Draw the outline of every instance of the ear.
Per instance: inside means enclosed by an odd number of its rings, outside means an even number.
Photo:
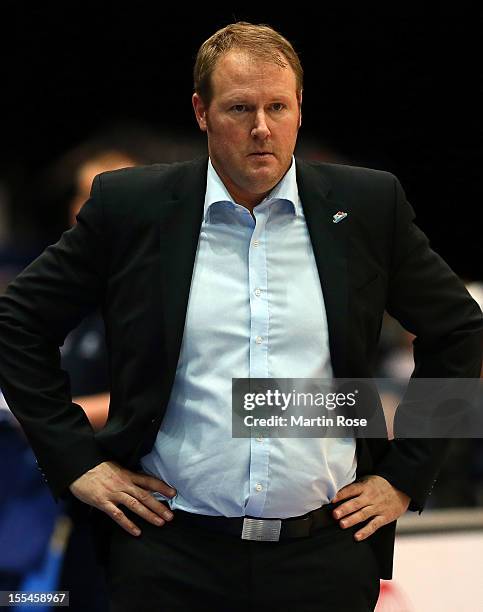
[[[303,90],[300,90],[299,95],[299,128],[301,127],[302,119],[302,109],[301,111],[302,105],[302,96]]]
[[[195,92],[192,97],[192,102],[196,118],[201,131],[205,132],[207,131],[206,114],[206,108],[204,103],[200,96]]]

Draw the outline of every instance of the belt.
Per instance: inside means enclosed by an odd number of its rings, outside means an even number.
[[[265,541],[277,541],[290,538],[308,537],[320,529],[338,523],[331,514],[336,504],[327,504],[317,509],[300,516],[282,519],[260,518],[247,516],[237,517],[210,516],[191,513],[178,509],[174,510],[173,524],[184,524],[190,527],[197,527],[236,536],[246,540]]]

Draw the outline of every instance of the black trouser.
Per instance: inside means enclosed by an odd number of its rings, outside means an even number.
[[[323,528],[310,537],[288,539],[277,542],[259,542],[243,540],[239,537],[176,524],[176,515],[171,523],[156,527],[126,509],[126,513],[142,530],[141,536],[133,536],[112,522],[109,560],[107,566],[111,612],[196,612],[202,610],[211,612],[258,611],[366,612],[374,610],[379,592],[379,580],[376,560],[368,541],[357,542],[352,538],[356,528],[342,530],[337,523]]]

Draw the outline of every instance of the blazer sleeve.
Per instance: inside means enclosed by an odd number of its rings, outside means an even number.
[[[76,225],[64,233],[56,244],[50,246],[15,279],[0,298],[0,386],[9,407],[20,423],[36,456],[38,465],[56,500],[69,495],[68,485],[89,469],[106,460],[94,437],[94,433],[82,408],[72,401],[68,374],[61,368],[60,347],[69,331],[76,327],[82,318],[102,302],[105,291],[107,254],[101,194],[100,177],[95,177],[90,198],[79,212]]]
[[[398,180],[394,176],[395,202],[395,222],[393,234],[393,249],[388,294],[387,311],[416,336],[413,345],[415,366],[411,378],[479,378],[481,367],[483,326],[481,309],[471,297],[462,282],[442,258],[431,249],[427,237],[413,222],[415,215]],[[395,428],[395,438],[390,444],[390,449],[375,471],[411,497],[410,509],[422,511],[428,495],[435,484],[437,474],[447,451],[449,440],[441,438],[427,439],[404,439],[398,437],[396,411]]]

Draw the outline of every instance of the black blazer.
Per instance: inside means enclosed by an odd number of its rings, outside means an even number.
[[[168,401],[178,361],[194,261],[202,218],[207,170],[207,157],[190,162],[133,168],[100,174],[94,181],[91,196],[77,217],[77,224],[52,245],[11,283],[0,300],[0,383],[7,402],[21,424],[35,452],[39,466],[55,498],[71,496],[68,485],[86,471],[104,460],[117,460],[126,467],[136,470],[140,458],[152,448]],[[430,249],[426,236],[413,223],[414,214],[397,179],[390,173],[348,166],[297,161],[297,182],[314,251],[326,307],[332,365],[335,378],[371,378],[384,308],[418,337],[414,343],[415,377],[479,377],[481,362],[481,312],[461,282],[442,259]],[[71,401],[68,375],[60,367],[59,348],[68,332],[89,312],[101,305],[105,322],[111,393],[109,417],[105,428],[94,434],[82,409]],[[411,508],[422,510],[443,456],[444,444],[441,440],[357,439],[358,475],[379,473],[411,497]],[[377,531],[370,539],[379,560],[382,578],[391,577],[395,522]],[[340,210],[348,213],[348,217],[335,225],[332,216]]]

